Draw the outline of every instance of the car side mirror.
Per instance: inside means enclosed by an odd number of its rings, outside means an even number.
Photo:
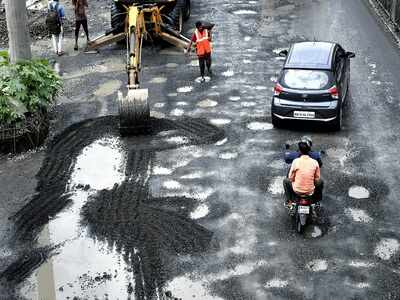
[[[282,57],[287,57],[288,53],[288,50],[283,50],[279,52],[279,56]]]
[[[355,57],[355,53],[351,52],[346,52],[346,57],[349,58],[354,58]]]

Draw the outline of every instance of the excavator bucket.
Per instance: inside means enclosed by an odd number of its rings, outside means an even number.
[[[123,96],[122,92],[118,92],[119,113],[120,121],[120,131],[121,135],[136,135],[144,133],[150,131],[150,110],[148,100],[148,89],[129,89],[126,97]]]

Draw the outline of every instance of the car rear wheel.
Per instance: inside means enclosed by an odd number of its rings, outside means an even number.
[[[332,129],[335,131],[340,131],[342,126],[343,114],[343,109],[341,108],[340,107],[336,118],[332,123]]]
[[[281,119],[278,118],[272,114],[272,124],[275,128],[279,128],[282,127],[282,123]]]

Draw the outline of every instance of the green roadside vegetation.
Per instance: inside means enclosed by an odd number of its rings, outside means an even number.
[[[39,59],[18,62],[17,64],[10,64],[8,58],[8,53],[5,51],[0,51],[0,125],[8,125],[17,124],[24,121],[30,115],[38,111],[46,111],[49,106],[53,101],[62,88],[62,80],[49,65],[47,60]]]

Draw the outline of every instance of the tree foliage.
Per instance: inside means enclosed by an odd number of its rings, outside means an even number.
[[[15,64],[9,64],[7,52],[0,52],[0,124],[8,124],[24,120],[27,114],[32,113],[41,109],[45,109],[50,105],[54,98],[60,90],[62,86],[62,82],[59,76],[51,68],[46,60],[37,59],[26,61],[21,61]]]

